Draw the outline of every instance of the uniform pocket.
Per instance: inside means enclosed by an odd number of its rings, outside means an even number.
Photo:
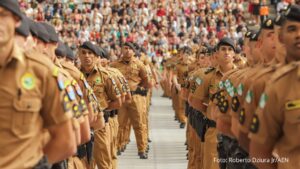
[[[16,99],[13,101],[13,105],[16,111],[13,112],[12,125],[11,130],[12,128],[12,131],[17,137],[22,138],[26,138],[31,137],[35,133],[33,129],[35,126],[36,128],[35,123],[39,115],[39,112],[41,108],[41,102],[39,99],[35,98],[28,98],[20,100]]]
[[[104,87],[101,83],[101,85],[96,85],[94,88],[94,92],[99,93],[97,94],[102,94],[104,91]]]

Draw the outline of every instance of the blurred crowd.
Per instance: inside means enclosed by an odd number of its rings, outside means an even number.
[[[240,0],[185,0],[181,1],[177,0],[172,1],[142,0],[119,1],[115,0],[110,1],[104,0],[47,0],[43,3],[39,3],[34,0],[19,0],[22,9],[28,17],[38,21],[44,21],[52,23],[59,34],[62,41],[68,44],[74,51],[82,43],[89,40],[96,43],[109,51],[111,58],[117,58],[120,54],[120,44],[126,42],[134,42],[144,47],[147,51],[149,57],[154,58],[158,61],[168,57],[177,52],[177,49],[183,46],[192,46],[199,43],[206,42],[213,46],[217,44],[219,39],[226,37],[232,38],[238,45],[242,46],[242,41],[243,35],[246,31],[246,21],[245,14],[249,12],[246,10],[249,5],[248,1]]]
[[[45,21],[51,23],[59,33],[61,40],[67,44],[75,51],[84,42],[89,40],[106,49],[110,54],[112,61],[121,55],[120,44],[127,42],[134,42],[144,47],[147,51],[147,55],[154,60],[159,62],[177,52],[177,49],[183,46],[192,46],[203,42],[215,46],[220,38],[227,37],[232,38],[239,48],[243,46],[243,36],[247,29],[247,24],[258,24],[269,16],[269,3],[274,4],[275,8],[278,12],[283,9],[291,3],[299,3],[299,0],[274,0],[270,1],[262,0],[252,0],[248,1],[242,0],[174,0],[170,1],[166,0],[132,0],[126,1],[110,0],[45,0],[44,3],[39,3],[35,0],[19,0],[21,8],[29,18],[39,21]]]

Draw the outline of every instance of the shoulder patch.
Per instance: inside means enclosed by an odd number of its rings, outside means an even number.
[[[255,114],[252,119],[252,121],[250,127],[250,131],[253,133],[257,133],[259,128],[259,120],[257,115]]]
[[[83,97],[83,94],[81,89],[77,82],[74,80],[73,79],[72,84],[75,89],[78,96]]]
[[[201,85],[203,81],[201,78],[197,77],[195,81],[197,84],[197,85]]]
[[[268,96],[264,93],[263,93],[260,98],[259,102],[259,106],[262,110],[264,108],[268,99]]]

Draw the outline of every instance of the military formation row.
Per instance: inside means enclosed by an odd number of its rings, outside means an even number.
[[[179,120],[181,129],[187,125],[186,135],[188,154],[188,169],[250,169],[254,168],[265,169],[295,169],[300,167],[299,133],[300,117],[299,85],[300,33],[300,6],[293,5],[280,13],[276,20],[266,19],[258,32],[249,30],[245,35],[243,51],[244,57],[237,53],[234,42],[228,38],[222,38],[216,47],[212,47],[207,44],[200,44],[200,46],[182,48],[177,54],[164,62],[164,77],[161,85],[165,91],[164,96],[172,98],[175,115],[175,119]]]

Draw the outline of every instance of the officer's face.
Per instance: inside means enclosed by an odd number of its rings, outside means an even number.
[[[134,56],[134,52],[131,48],[127,46],[123,46],[122,51],[124,59],[125,58],[129,58],[133,56]]]
[[[15,16],[9,11],[2,7],[0,7],[0,46],[2,46],[8,43],[15,35],[15,28],[19,26],[20,24],[20,23],[17,17]]]
[[[220,46],[218,52],[217,56],[216,57],[218,64],[225,64],[232,63],[233,61],[233,57],[235,53],[232,47],[228,46],[227,46],[223,45],[225,46]]]
[[[84,67],[89,67],[93,66],[95,60],[97,59],[93,52],[87,49],[80,49],[79,56],[80,62],[81,60],[81,65]]]
[[[263,30],[261,38],[262,38],[261,41],[261,48],[260,46],[262,54],[262,56],[266,59],[264,60],[270,61],[274,58],[276,46],[275,47],[274,38],[275,40],[274,30]]]
[[[287,55],[288,60],[292,61],[293,60],[300,60],[300,22],[292,21],[287,20],[283,26],[280,35],[280,39],[281,43],[283,43],[286,49]]]
[[[281,43],[280,43],[279,39],[279,35],[281,27],[279,26],[275,26],[275,37],[274,41],[276,45],[276,53],[275,51],[276,58],[283,62],[285,60],[286,54],[286,50],[283,44]]]

